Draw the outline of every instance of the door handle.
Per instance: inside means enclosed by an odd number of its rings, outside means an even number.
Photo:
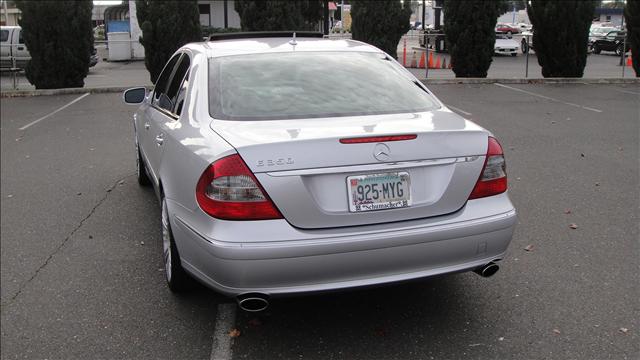
[[[150,126],[150,125],[147,121],[144,125],[145,130],[149,130]]]
[[[164,138],[163,140],[164,135],[161,133],[157,135],[155,139],[158,146],[161,146],[163,143]]]
[[[24,46],[19,46],[18,45],[17,50],[24,50]]]

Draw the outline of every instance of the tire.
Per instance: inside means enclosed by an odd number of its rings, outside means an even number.
[[[136,140],[135,144],[136,158],[136,172],[137,178],[139,185],[144,186],[150,186],[151,182],[146,171],[146,167],[142,159],[140,151],[137,140]]]
[[[593,47],[593,53],[596,54],[600,54],[601,52],[601,50],[598,45],[594,44]]]
[[[161,220],[162,228],[163,260],[165,271],[165,277],[169,288],[172,292],[177,293],[186,292],[191,288],[192,280],[188,274],[186,273],[181,265],[181,261],[170,226],[167,203],[164,197],[162,199],[162,215]]]
[[[521,44],[521,50],[523,54],[526,54],[529,50],[529,46],[525,39],[522,39]]]
[[[507,34],[510,38],[511,37],[513,33],[511,32],[513,31],[507,31],[506,35]]]

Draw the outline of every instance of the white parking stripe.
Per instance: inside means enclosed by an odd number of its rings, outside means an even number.
[[[624,93],[632,94],[636,95],[640,95],[640,92],[636,92],[627,90],[617,89],[615,88],[612,90]]]
[[[461,113],[467,116],[471,116],[473,114],[468,112],[467,112],[454,106],[445,104],[447,107],[453,110]]]
[[[33,121],[30,123],[19,128],[20,131],[26,130],[26,129],[51,116],[79,101],[90,94],[91,93],[86,93],[63,106],[44,116],[38,119]]]
[[[235,325],[236,309],[237,308],[236,304],[220,304],[218,307],[214,331],[212,349],[211,348],[210,360],[232,360],[232,339],[229,333]]]
[[[595,112],[601,113],[603,111],[601,110],[573,103],[567,102],[539,94],[530,92],[525,90],[513,87],[498,83],[495,83],[495,85],[501,87],[515,91],[521,92],[529,95],[560,103],[571,106],[576,107]]]

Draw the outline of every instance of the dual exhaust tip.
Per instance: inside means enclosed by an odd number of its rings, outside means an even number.
[[[236,297],[237,305],[243,310],[249,312],[257,312],[264,311],[269,305],[269,296],[265,294],[259,293],[245,293],[247,294],[242,294]]]
[[[474,270],[475,273],[483,277],[487,278],[492,276],[499,270],[499,266],[495,263],[493,262],[489,262],[489,263],[482,266]]]
[[[236,297],[237,305],[243,310],[249,312],[257,312],[264,311],[269,305],[269,296],[262,293],[246,293]],[[499,270],[499,266],[495,262],[490,262],[474,270],[474,272],[483,277],[487,278],[492,276]]]

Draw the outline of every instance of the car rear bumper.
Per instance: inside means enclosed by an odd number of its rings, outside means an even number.
[[[217,239],[215,227],[199,231],[189,221],[183,209],[173,204],[172,228],[185,269],[210,287],[224,294],[233,296],[250,292],[256,292],[274,295],[332,290],[389,283],[470,270],[503,257],[511,240],[516,221],[516,212],[506,194],[470,201],[456,213],[434,218],[368,226],[308,231],[294,228],[283,220],[256,222],[244,222],[247,229],[244,236],[252,236],[252,226],[264,227],[262,241],[221,241]],[[219,230],[220,237],[225,238],[224,230]],[[240,226],[238,222],[229,226]]]

